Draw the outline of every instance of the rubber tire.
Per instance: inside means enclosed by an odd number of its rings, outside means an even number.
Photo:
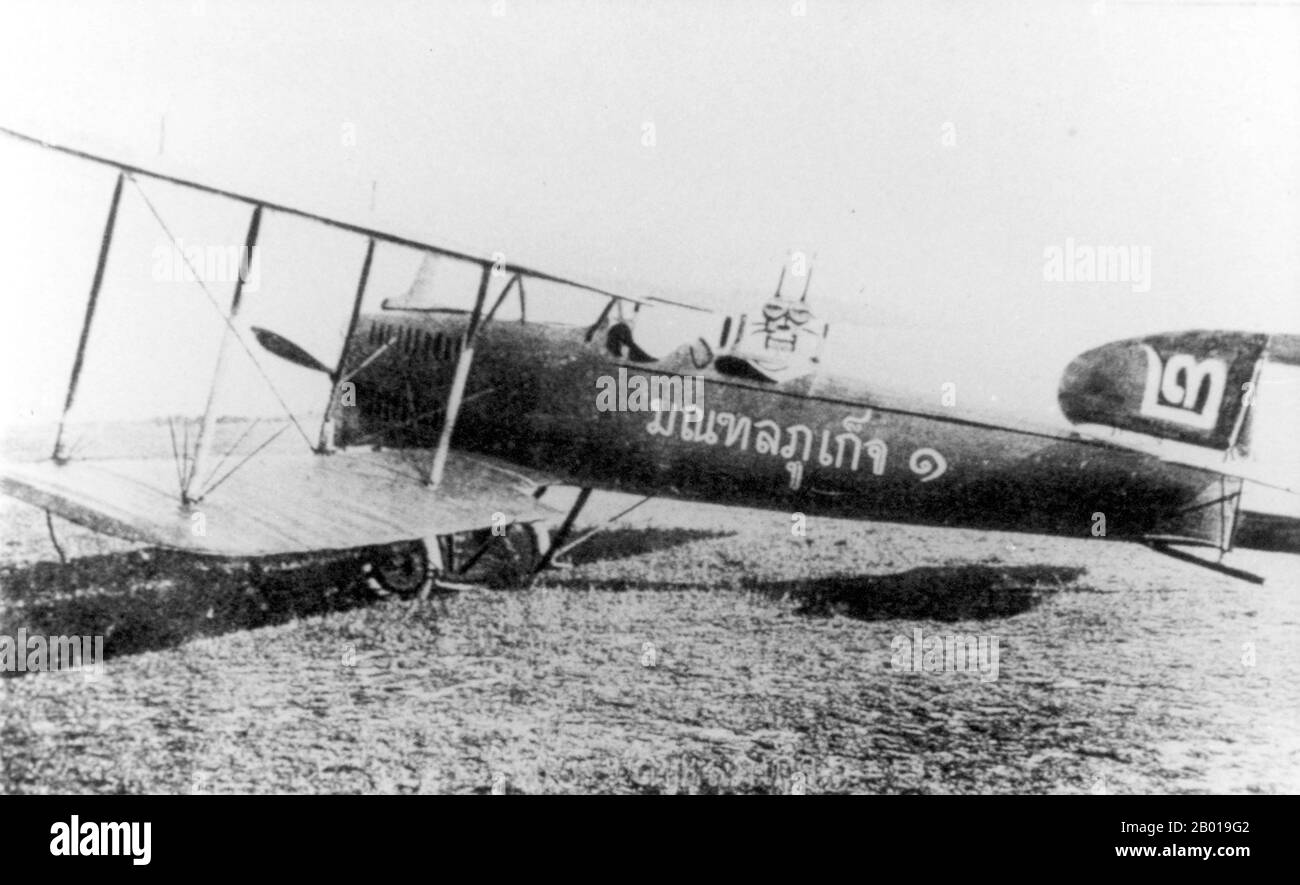
[[[406,599],[417,597],[429,591],[436,576],[425,542],[416,540],[374,549],[366,559],[366,571],[367,583],[376,596],[383,598],[394,596]]]

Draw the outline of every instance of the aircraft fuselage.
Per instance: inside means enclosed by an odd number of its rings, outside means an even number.
[[[452,445],[544,472],[570,484],[641,494],[825,516],[1110,538],[1179,535],[1192,542],[1217,543],[1223,525],[1213,520],[1224,508],[1204,504],[1235,490],[1216,474],[1070,435],[1017,430],[956,415],[882,407],[864,385],[818,373],[780,384],[720,371],[706,346],[688,371],[627,359],[626,350],[611,346],[608,326],[593,329],[494,321],[480,333]],[[355,404],[339,411],[340,445],[434,446],[467,317],[455,313],[387,311],[362,317],[348,351],[346,365],[355,367],[385,341],[393,341],[386,353],[357,375]],[[622,391],[687,375],[703,379],[699,409],[647,409],[645,399],[600,397],[612,384]],[[1171,530],[1170,517],[1184,510],[1195,515],[1179,517]]]

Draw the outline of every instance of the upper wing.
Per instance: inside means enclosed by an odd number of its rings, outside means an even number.
[[[332,228],[363,236],[375,241],[412,248],[429,254],[471,262],[497,273],[515,275],[575,288],[618,301],[626,301],[641,306],[665,304],[702,312],[712,312],[705,308],[655,296],[637,297],[524,266],[499,260],[497,255],[472,254],[303,210],[121,162],[54,143],[0,126],[0,134],[42,148],[115,168],[127,176],[144,177],[236,201],[271,212],[310,220]]]
[[[251,460],[197,504],[183,506],[177,502],[175,466],[167,459],[0,463],[0,491],[96,531],[139,542],[203,554],[243,557],[358,548],[483,528],[499,524],[551,519],[556,513],[531,497],[535,487],[522,475],[456,452],[450,453],[444,480],[436,492],[425,485],[423,468],[431,456],[427,450],[344,451],[331,455],[266,455]]]

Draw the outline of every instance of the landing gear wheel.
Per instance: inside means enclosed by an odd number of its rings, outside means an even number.
[[[435,571],[431,564],[428,551],[423,541],[411,541],[374,549],[367,559],[364,566],[368,584],[373,592],[380,597],[397,596],[403,598],[411,598],[426,594],[433,585]]]
[[[534,571],[541,558],[543,549],[540,533],[547,531],[546,527],[531,523],[512,527],[501,540],[506,554],[492,585],[500,589],[525,589],[531,586],[534,576]]]

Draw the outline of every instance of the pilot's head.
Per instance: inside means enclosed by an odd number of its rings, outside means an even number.
[[[782,293],[785,271],[783,267],[776,291],[763,305],[761,316],[750,322],[739,348],[750,361],[769,373],[784,374],[800,371],[816,360],[825,324],[817,322],[807,300],[811,271],[805,280],[802,295],[797,301],[785,298]]]
[[[803,301],[795,302],[776,296],[766,302],[762,311],[762,323],[750,334],[762,336],[762,347],[769,351],[794,354],[799,351],[801,342],[816,344],[804,336],[817,334],[811,323],[813,316],[811,309]]]

